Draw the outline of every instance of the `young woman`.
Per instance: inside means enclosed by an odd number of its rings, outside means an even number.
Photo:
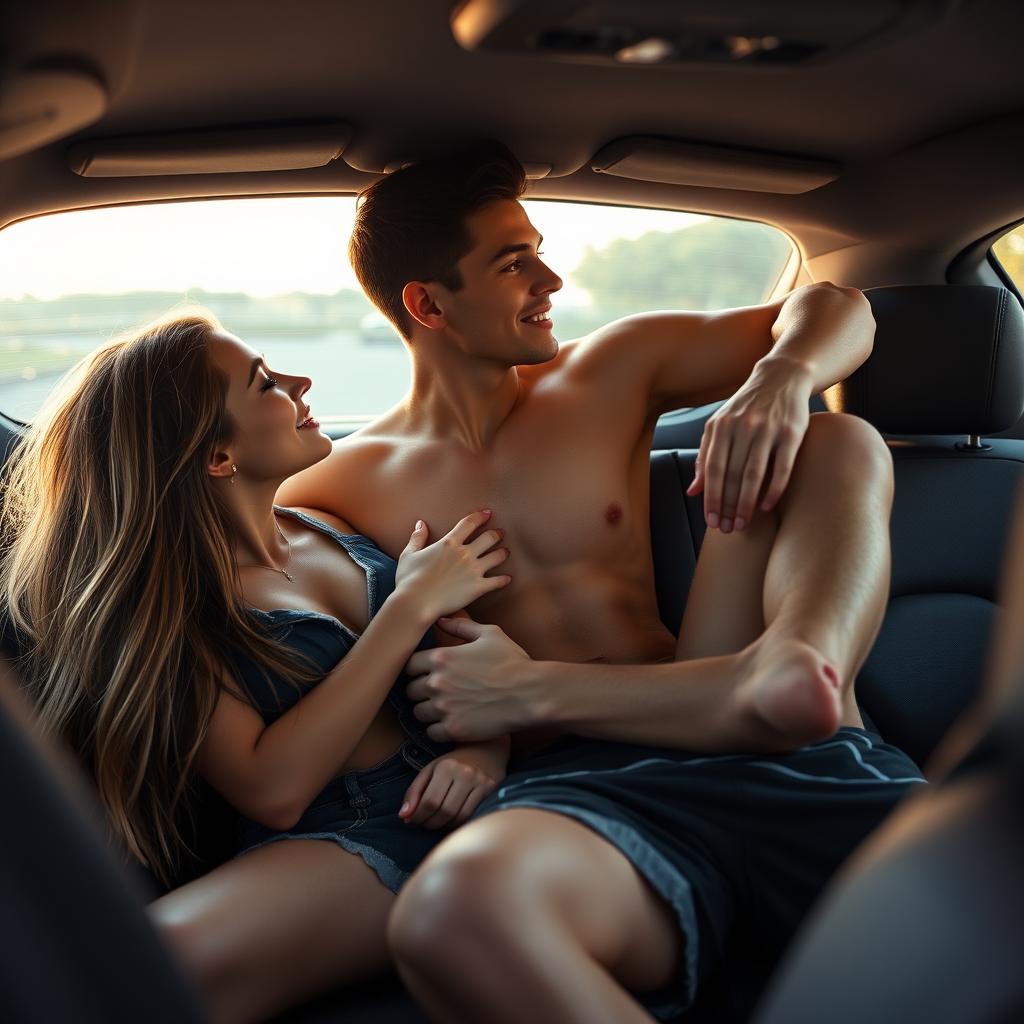
[[[281,481],[332,451],[305,399],[311,380],[270,371],[262,357],[204,313],[167,318],[90,356],[42,411],[12,468],[4,508],[7,540],[2,579],[12,621],[29,646],[22,666],[42,725],[70,745],[94,779],[116,836],[165,883],[172,884],[180,864],[190,792],[198,774],[238,811],[238,857],[155,901],[151,916],[200,988],[215,1021],[259,1021],[324,988],[378,969],[386,963],[386,918],[398,887],[449,827],[463,821],[504,776],[508,741],[440,749],[427,737],[404,698],[401,669],[435,620],[510,582],[507,575],[488,576],[508,557],[485,509],[468,514],[446,537],[428,545],[428,527],[410,510],[412,537],[397,563],[337,518],[273,505]]]

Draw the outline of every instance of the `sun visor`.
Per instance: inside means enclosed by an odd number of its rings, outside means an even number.
[[[596,172],[637,180],[680,185],[782,194],[805,193],[835,180],[841,169],[837,163],[782,154],[640,136],[633,136],[617,140],[602,148],[591,160],[591,168]]]
[[[72,170],[83,177],[115,177],[281,171],[321,167],[338,158],[352,137],[352,127],[345,123],[175,133],[86,141],[70,147],[67,159]]]
[[[107,107],[107,92],[97,78],[82,70],[51,67],[35,67],[13,73],[3,79],[0,95],[0,159],[9,159],[38,148],[74,132],[98,120]]]

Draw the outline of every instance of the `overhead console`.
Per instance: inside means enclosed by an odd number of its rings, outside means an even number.
[[[819,0],[623,0],[464,0],[452,12],[451,25],[455,40],[466,49],[510,52],[556,60],[603,64],[670,65],[710,64],[723,66],[790,65],[822,61],[847,50],[925,28],[949,15],[965,0],[859,0],[843,3],[824,3]]]
[[[596,172],[637,180],[681,185],[782,194],[798,194],[810,191],[836,179],[842,167],[834,162],[748,149],[688,142],[654,137],[633,136],[617,140],[603,147],[590,161],[591,169]]]

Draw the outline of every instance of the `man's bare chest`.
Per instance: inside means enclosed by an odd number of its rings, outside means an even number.
[[[607,445],[589,446],[580,438],[550,438],[516,451],[492,453],[490,458],[468,458],[462,454],[433,451],[407,452],[383,466],[356,502],[359,528],[375,538],[394,557],[402,550],[417,519],[426,520],[433,540],[445,534],[462,517],[480,508],[493,509],[492,526],[502,529],[513,558],[509,568],[554,566],[614,558],[616,553],[634,546],[640,521],[646,518],[646,462],[638,474],[628,451]]]

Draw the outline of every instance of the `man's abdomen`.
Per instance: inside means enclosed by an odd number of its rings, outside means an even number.
[[[477,619],[497,624],[535,659],[571,662],[603,661],[610,663],[640,663],[660,661],[675,654],[675,639],[661,622],[650,582],[633,574],[617,573],[581,566],[555,567],[533,572],[522,566],[513,583],[505,590],[476,603],[470,611]]]

